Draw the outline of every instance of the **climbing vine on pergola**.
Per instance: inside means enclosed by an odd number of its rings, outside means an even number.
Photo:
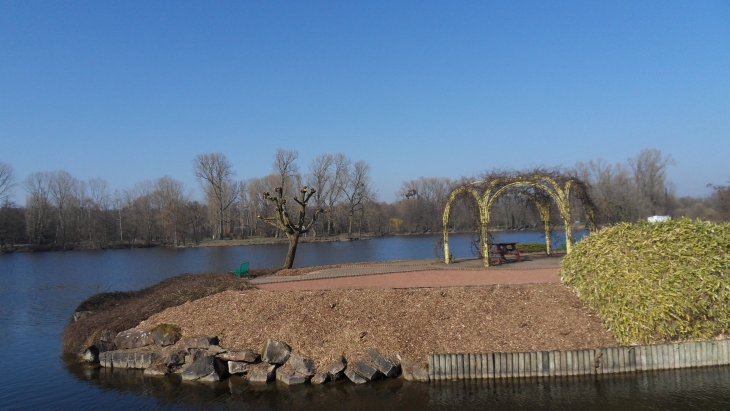
[[[546,241],[546,250],[549,255],[551,250],[550,237],[550,207],[554,202],[565,224],[566,244],[566,252],[570,253],[572,244],[571,215],[570,199],[573,194],[581,201],[585,211],[586,219],[586,228],[591,231],[595,230],[594,218],[595,208],[593,203],[587,192],[586,184],[578,178],[556,171],[539,169],[526,172],[514,172],[508,173],[494,172],[487,176],[484,180],[462,184],[452,191],[446,204],[443,216],[443,234],[444,260],[448,265],[451,261],[451,256],[449,252],[448,229],[451,207],[462,196],[473,197],[476,203],[479,214],[479,238],[485,267],[490,265],[490,254],[488,250],[488,231],[490,220],[490,211],[498,198],[509,193],[523,196],[533,202],[537,208],[544,225]]]

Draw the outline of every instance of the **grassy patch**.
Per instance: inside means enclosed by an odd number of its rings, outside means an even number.
[[[242,290],[254,287],[248,282],[229,274],[208,274],[186,274],[170,278],[150,287],[138,291],[101,293],[90,297],[79,305],[76,311],[92,311],[92,314],[78,321],[69,323],[64,330],[62,338],[62,348],[65,353],[76,353],[93,344],[98,344],[102,331],[109,330],[115,333],[134,327],[147,318],[168,308],[176,306],[227,290]],[[253,276],[266,274],[271,270],[252,270]]]
[[[584,238],[562,262],[561,275],[564,284],[573,287],[583,301],[596,310],[617,339],[623,344],[690,339],[705,339],[729,333],[730,326],[730,224],[681,219],[662,223],[617,224]]]
[[[527,253],[535,253],[544,252],[546,251],[546,247],[545,243],[518,243],[517,246],[518,249],[523,250]]]

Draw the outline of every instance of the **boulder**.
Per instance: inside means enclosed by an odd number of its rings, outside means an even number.
[[[198,381],[215,382],[219,381],[228,375],[228,368],[224,361],[218,358],[204,356],[197,359],[182,372],[182,379],[191,381],[194,380]]]
[[[211,356],[217,356],[220,354],[225,353],[228,351],[218,345],[210,345],[206,351],[206,355]]]
[[[219,345],[219,340],[217,336],[203,336],[199,337],[188,337],[181,339],[180,346],[185,349],[207,349],[212,345]]]
[[[331,379],[331,375],[327,372],[321,372],[317,373],[312,377],[311,382],[313,384],[322,384],[330,381]]]
[[[182,338],[182,334],[181,329],[177,325],[167,324],[159,324],[151,330],[152,334],[152,338],[155,343],[156,344],[161,347],[172,345]]]
[[[168,363],[165,357],[159,356],[161,357],[156,358],[149,367],[145,369],[143,375],[148,376],[164,376],[169,374],[173,372],[173,368]]]
[[[348,367],[348,368],[344,370],[344,375],[351,381],[356,384],[363,384],[368,382],[368,380],[367,380],[354,371]]]
[[[119,349],[131,349],[143,347],[154,343],[151,330],[145,329],[131,329],[133,330],[128,330],[118,333],[114,339],[114,345]]]
[[[107,351],[99,354],[99,362],[103,367],[120,368],[143,369],[147,368],[151,365],[153,361],[159,357],[158,353],[150,351]]]
[[[117,334],[116,332],[109,330],[102,330],[99,336],[99,342],[98,347],[100,352],[111,351],[115,350],[116,348],[114,344],[114,340]]]
[[[245,362],[232,361],[228,361],[228,372],[231,374],[244,374],[248,373],[250,364]]]
[[[242,351],[229,351],[216,355],[221,359],[229,361],[242,362],[251,363],[255,363],[260,361],[260,355],[250,350],[244,350]]]
[[[184,353],[180,352],[176,353],[172,353],[167,356],[166,361],[166,365],[171,366],[180,366],[184,364],[185,364],[185,357]]]
[[[249,382],[256,383],[267,383],[271,381],[275,378],[276,370],[276,365],[271,365],[267,363],[262,363],[250,365],[248,374],[247,378]]]
[[[204,349],[192,348],[187,350],[188,354],[184,358],[184,362],[188,364],[191,364],[196,360],[201,357],[206,356],[207,350],[208,349]]]
[[[89,363],[98,363],[99,361],[99,349],[94,345],[92,345],[84,350],[81,356],[82,360]]]
[[[291,347],[285,343],[275,340],[271,338],[267,338],[263,348],[261,358],[265,363],[281,365],[287,362],[291,353]]]
[[[288,363],[281,367],[276,370],[276,379],[281,382],[288,385],[302,384],[307,382],[309,376],[302,374],[298,372]]]
[[[427,368],[408,358],[403,358],[401,362],[402,372],[404,378],[408,381],[429,382],[430,379]]]
[[[297,372],[303,375],[310,377],[315,375],[316,371],[313,360],[305,358],[301,356],[296,354],[292,354],[289,359],[288,364]]]
[[[341,357],[340,359],[336,361],[329,367],[328,372],[330,375],[332,380],[335,381],[343,378],[344,374],[343,374],[347,366],[347,362],[345,358]]]
[[[377,369],[386,377],[391,378],[395,377],[399,374],[400,368],[398,364],[392,359],[381,354],[376,348],[371,348],[366,351],[368,355]]]
[[[364,378],[369,381],[379,380],[379,379],[383,378],[383,374],[375,367],[371,364],[365,361],[361,360],[357,360],[347,365],[349,370],[350,369]]]

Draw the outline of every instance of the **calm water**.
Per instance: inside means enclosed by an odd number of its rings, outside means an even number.
[[[185,384],[175,379],[144,379],[141,372],[98,370],[65,363],[60,356],[60,334],[76,306],[85,298],[98,292],[137,289],[156,283],[165,278],[187,272],[224,272],[248,260],[252,268],[280,266],[286,252],[286,245],[262,245],[258,246],[184,249],[156,249],[0,254],[0,405],[0,409],[212,409],[243,408],[269,410],[319,408],[342,409],[454,409],[484,407],[503,409],[727,409],[730,402],[730,371],[728,367],[592,379],[570,379],[500,383],[411,384],[398,380],[362,386],[338,383],[322,387],[304,386],[290,388],[273,384],[263,387],[251,386],[235,378],[216,385]],[[300,244],[296,263],[300,266],[366,261],[433,258],[437,236],[382,237],[366,241]],[[496,241],[536,242],[542,240],[539,232],[501,233]],[[470,257],[470,235],[451,236],[454,257]]]

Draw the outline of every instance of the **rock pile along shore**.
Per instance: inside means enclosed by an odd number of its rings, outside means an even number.
[[[357,385],[386,378],[401,377],[409,381],[429,382],[429,375],[426,367],[411,359],[398,356],[394,358],[383,354],[377,348],[370,348],[360,357],[347,359],[343,357],[336,360],[326,369],[317,371],[312,360],[293,352],[290,345],[268,337],[260,351],[248,350],[229,350],[220,346],[218,336],[183,337],[178,326],[167,324],[161,324],[150,330],[136,329],[122,331],[115,336],[109,335],[102,337],[100,347],[95,345],[87,348],[81,355],[82,360],[91,363],[99,363],[102,367],[137,369],[144,369],[144,374],[151,376],[164,376],[174,373],[180,373],[183,380],[210,382],[217,382],[231,375],[240,375],[252,383],[266,383],[276,380],[288,385],[307,383],[321,384],[346,378]]]

